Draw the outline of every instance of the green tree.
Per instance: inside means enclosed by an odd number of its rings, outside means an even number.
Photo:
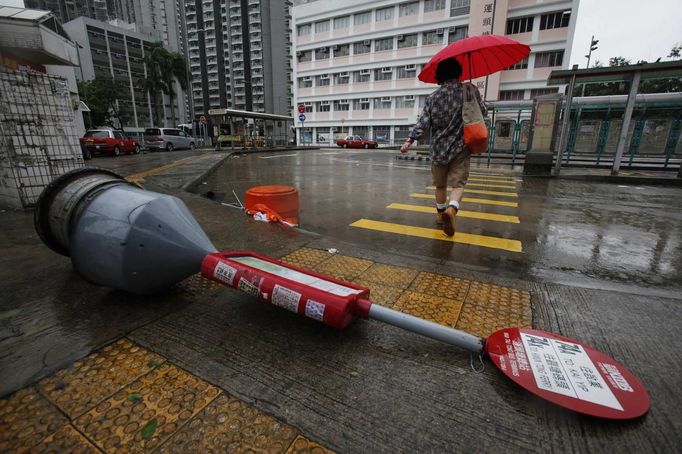
[[[611,57],[609,60],[609,65],[610,67],[623,66],[627,66],[631,64],[631,61],[621,56],[617,56],[615,57]]]
[[[162,104],[163,102],[163,94],[168,95],[171,107],[171,113],[173,125],[176,125],[176,115],[174,101],[176,94],[174,81],[177,81],[183,90],[187,89],[188,85],[188,79],[187,75],[188,71],[186,62],[182,54],[175,52],[171,52],[164,48],[161,42],[156,42],[151,48],[146,55],[144,60],[146,65],[147,75],[143,82],[143,89],[148,92],[154,101],[157,119],[159,126],[163,126],[164,113]]]
[[[113,128],[117,128],[113,120],[117,120],[119,129],[123,130],[123,123],[129,119],[118,108],[117,101],[122,95],[122,87],[118,81],[109,76],[98,75],[95,79],[88,81],[78,82],[78,89],[81,100],[87,104],[90,110],[89,117],[89,127],[95,127],[105,125]]]
[[[672,60],[681,58],[682,47],[679,43],[672,47],[670,53],[666,56]]]

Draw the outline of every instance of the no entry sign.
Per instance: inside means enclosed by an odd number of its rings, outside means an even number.
[[[641,416],[648,411],[650,404],[648,395],[639,380],[622,365],[604,354],[574,340],[543,331],[521,328],[507,328],[493,333],[486,341],[485,351],[500,370],[518,384],[535,394],[556,404],[584,414],[611,419],[629,419]]]

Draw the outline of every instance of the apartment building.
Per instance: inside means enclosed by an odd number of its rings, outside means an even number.
[[[196,115],[206,115],[210,109],[224,108],[280,114],[290,114],[293,99],[291,71],[291,31],[290,16],[291,2],[287,0],[197,0],[185,3],[185,9],[191,82],[191,93]]]
[[[160,40],[160,35],[148,35],[84,17],[80,17],[63,25],[64,29],[78,46],[78,53],[81,67],[75,72],[78,80],[93,80],[98,74],[112,77],[128,89],[124,99],[119,99],[119,111],[129,119],[125,127],[130,130],[141,130],[150,126],[173,126],[172,113],[168,96],[163,96],[164,118],[156,118],[156,110],[147,92],[142,87],[146,72],[144,57],[152,45]],[[175,96],[174,103],[176,122],[183,123],[184,115],[181,108],[183,101],[181,96]]]
[[[373,138],[381,143],[398,142],[404,140],[419,114],[426,98],[437,86],[418,81],[417,75],[428,60],[446,45],[466,37],[493,33],[508,36],[531,46],[531,56],[507,70],[473,81],[487,100],[520,100],[558,91],[547,87],[546,80],[552,70],[568,67],[579,0],[415,0],[409,1],[383,0],[369,3],[362,0],[295,0],[293,9],[294,77],[294,102],[305,106],[305,123],[296,125],[299,141],[328,143],[348,133]]]

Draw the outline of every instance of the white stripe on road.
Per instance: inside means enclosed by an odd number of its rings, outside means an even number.
[[[296,153],[294,154],[276,155],[261,157],[258,158],[262,159],[268,159],[284,157],[297,156],[298,154]]]

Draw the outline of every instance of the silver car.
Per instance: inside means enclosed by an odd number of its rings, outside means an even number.
[[[189,135],[180,129],[170,128],[146,128],[144,134],[144,146],[151,151],[162,150],[171,151],[175,149],[187,149],[194,150],[196,145],[195,138]]]

